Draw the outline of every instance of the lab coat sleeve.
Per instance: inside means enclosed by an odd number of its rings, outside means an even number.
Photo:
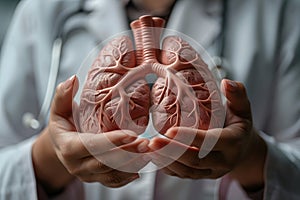
[[[84,199],[84,194],[83,187],[81,182],[77,180],[74,181],[65,188],[64,191],[57,195],[52,197],[48,197],[41,187],[36,183],[32,162],[31,152],[32,146],[35,140],[35,136],[15,145],[10,146],[0,149],[0,158],[1,162],[0,167],[0,199],[10,200],[14,200],[27,199],[34,200],[38,199],[37,195],[39,192],[39,200],[63,200],[67,199],[80,200]]]
[[[285,7],[282,13],[282,18],[280,30],[277,62],[278,66],[273,99],[270,117],[270,133],[262,134],[268,146],[268,154],[265,169],[266,179],[264,195],[265,199],[300,199],[300,192],[299,188],[300,182],[300,100],[300,30],[299,22],[300,16],[300,2],[294,0],[286,1]],[[272,135],[272,138],[266,135]]]
[[[273,80],[269,90],[265,92],[265,97],[269,98],[269,102],[267,103],[268,109],[264,108],[255,112],[264,112],[265,109],[267,113],[266,121],[263,119],[259,128],[261,128],[260,134],[266,142],[268,150],[265,165],[265,186],[263,189],[263,195],[264,199],[271,200],[291,199],[292,200],[300,199],[300,78],[300,28],[299,24],[300,14],[300,1],[294,0],[281,0],[277,1],[267,0],[263,0],[259,5],[265,5],[256,9],[261,9],[260,16],[256,16],[259,21],[256,32],[258,37],[264,33],[264,39],[273,38],[268,40],[276,44],[264,42],[270,46],[259,46],[265,51],[270,50],[270,52],[264,52],[267,60],[266,64],[272,64],[272,66],[266,66],[266,68],[272,70],[269,74],[267,70],[259,70],[264,73],[260,78],[266,77]],[[264,95],[259,87],[253,88],[253,95]],[[251,77],[254,79],[262,85],[264,84],[264,80]],[[276,22],[271,25],[269,23],[276,18]],[[258,115],[263,115],[266,113],[254,113]],[[257,100],[255,103],[261,103]],[[270,47],[274,45],[274,49]]]
[[[37,53],[43,53],[47,56],[46,52],[37,51],[37,46],[45,46],[49,41],[42,41],[40,37],[45,37],[38,31],[43,29],[36,29],[38,22],[43,21],[40,13],[43,12],[41,4],[44,3],[44,7],[50,5],[43,1],[29,0],[31,1],[22,1],[17,8],[2,48],[0,72],[0,169],[0,199],[11,200],[27,199],[32,200],[37,199],[37,188],[39,188],[39,194],[43,194],[41,187],[37,187],[32,161],[31,152],[32,146],[38,133],[22,125],[22,115],[26,112],[31,112],[36,115],[40,106],[40,102],[38,99],[37,72],[35,71],[37,66]],[[59,195],[50,198],[44,193],[40,199],[53,199],[57,200],[64,199],[82,199],[83,194],[82,185],[79,181],[74,181]],[[58,6],[53,2],[52,7]],[[39,68],[45,71],[47,69]]]
[[[25,199],[30,199],[34,200],[37,199],[36,192],[36,186],[32,164],[31,159],[31,149],[32,143],[34,139],[32,138],[22,142],[17,145],[7,147],[0,149],[0,158],[1,162],[0,167],[0,199],[10,200]]]
[[[264,199],[270,199],[275,200],[285,199],[296,200],[300,199],[300,193],[299,189],[300,181],[300,164],[299,143],[297,147],[290,144],[285,143],[276,141],[273,137],[264,136],[265,140],[268,146],[268,154],[267,158],[265,172],[266,170],[266,179],[264,195]]]

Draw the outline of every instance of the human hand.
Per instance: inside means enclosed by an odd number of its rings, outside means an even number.
[[[136,134],[131,131],[119,130],[108,132],[102,134],[84,133],[77,133],[74,123],[72,107],[73,99],[73,91],[77,91],[78,85],[78,81],[75,76],[58,86],[56,92],[51,108],[50,117],[48,127],[44,130],[42,135],[38,138],[33,147],[33,162],[37,178],[48,191],[57,191],[67,185],[70,181],[76,177],[85,182],[99,182],[108,187],[119,187],[129,183],[139,177],[137,172],[146,165],[149,161],[139,153],[147,151],[148,140],[142,139],[138,139]]]
[[[167,138],[156,138],[152,139],[149,145],[153,152],[151,153],[152,161],[157,165],[164,168],[162,170],[167,174],[183,178],[199,179],[202,178],[217,178],[229,173],[232,177],[236,179],[246,188],[257,187],[263,185],[263,169],[266,152],[266,146],[262,139],[257,134],[255,130],[252,126],[252,120],[250,104],[244,86],[240,83],[227,80],[222,80],[222,90],[227,99],[227,109],[225,125],[223,129],[198,130],[186,127],[178,127],[169,129],[165,135]],[[202,145],[206,136],[211,141],[217,141],[212,149],[203,149]],[[184,152],[180,157],[177,152]],[[189,138],[194,138],[190,142]]]

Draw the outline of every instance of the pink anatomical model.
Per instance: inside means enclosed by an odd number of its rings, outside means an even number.
[[[143,16],[131,23],[134,38],[134,42],[127,36],[121,36],[110,41],[100,52],[89,71],[81,96],[79,111],[80,131],[85,132],[99,133],[119,129],[128,129],[136,132],[140,134],[144,132],[149,122],[149,115],[152,115],[152,121],[153,125],[157,131],[163,134],[171,127],[178,126],[184,126],[205,129],[214,128],[223,126],[222,116],[224,115],[224,109],[222,105],[220,93],[217,84],[206,63],[202,60],[200,56],[188,43],[178,36],[169,36],[163,39],[162,46],[160,48],[160,38],[164,24],[164,19],[148,16]],[[152,88],[149,87],[145,77],[150,74],[154,74],[158,77]]]

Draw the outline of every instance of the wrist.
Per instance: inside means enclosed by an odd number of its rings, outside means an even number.
[[[68,172],[58,158],[52,145],[52,142],[48,133],[48,129],[45,129],[35,142],[32,147],[32,160],[35,174],[37,183],[42,186],[45,191],[48,195],[52,195],[60,192],[67,185],[75,178],[70,174]]]
[[[229,174],[229,176],[233,179],[237,180],[244,189],[245,191],[249,192],[253,192],[261,190],[264,186],[264,171],[265,161],[267,153],[267,146],[263,139],[258,135],[257,131],[253,130],[251,143],[249,144],[248,148],[244,157],[240,162]]]

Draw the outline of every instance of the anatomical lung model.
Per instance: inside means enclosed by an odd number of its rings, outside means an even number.
[[[79,110],[80,131],[85,132],[99,133],[119,129],[128,129],[136,132],[140,134],[144,132],[149,122],[150,116],[152,114],[152,123],[154,127],[159,133],[164,134],[168,128],[175,126],[184,126],[205,129],[219,127],[223,126],[224,109],[222,105],[221,96],[214,77],[208,68],[207,64],[202,60],[200,56],[188,43],[178,36],[169,36],[164,38],[160,48],[160,39],[164,24],[164,19],[148,16],[143,16],[131,23],[134,41],[128,36],[121,36],[113,39],[103,47],[89,71],[81,95]],[[145,78],[150,74],[155,74],[157,78],[151,89]]]

